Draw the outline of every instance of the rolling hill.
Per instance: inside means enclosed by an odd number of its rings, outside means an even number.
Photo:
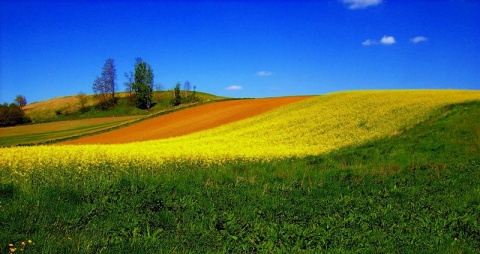
[[[61,167],[69,167],[73,164],[88,168],[99,163],[106,163],[110,165],[120,165],[137,163],[141,166],[155,167],[169,161],[183,160],[210,163],[222,163],[226,161],[238,159],[255,160],[269,160],[290,157],[301,157],[326,153],[346,146],[359,145],[371,140],[400,134],[405,130],[423,121],[437,108],[450,104],[480,99],[480,91],[458,91],[444,90],[442,91],[361,91],[334,93],[304,100],[271,110],[259,115],[206,130],[171,138],[115,145],[101,145],[49,146],[2,149],[1,159],[7,164],[22,168],[24,164],[47,163]],[[17,160],[19,154],[24,154],[25,158]],[[153,127],[161,129],[161,124]],[[96,143],[101,143],[100,138]]]
[[[307,99],[307,95],[302,97],[290,97],[240,100],[225,101],[198,106],[178,111],[150,119],[134,125],[108,132],[64,142],[61,144],[116,144],[143,141],[147,141],[185,135],[203,130],[214,128],[228,123],[237,121],[251,117],[285,105]]]
[[[9,248],[42,253],[71,252],[94,252],[117,253],[195,252],[346,253],[477,253],[479,244],[480,200],[480,91],[358,91],[334,93],[300,100],[247,118],[189,134],[146,141],[120,144],[60,145],[0,148],[0,223],[3,227],[0,242]],[[176,119],[183,115],[184,126],[195,125],[199,112],[193,111],[190,121],[186,110],[170,114]],[[206,116],[232,110],[222,103],[202,108]],[[139,127],[166,130],[152,119],[128,127]]]
[[[116,93],[117,103],[117,107],[107,110],[97,110],[95,107],[98,102],[94,95],[86,95],[87,100],[86,105],[85,112],[80,112],[80,103],[79,99],[76,95],[60,97],[33,103],[26,105],[24,109],[27,116],[31,118],[34,123],[40,123],[67,120],[73,120],[102,117],[123,116],[143,115],[143,116],[161,111],[168,110],[172,108],[170,101],[172,98],[172,91],[157,91],[153,93],[154,105],[148,110],[140,110],[130,103],[129,104],[128,93],[124,92]],[[203,102],[227,99],[223,97],[201,92],[195,92],[196,101],[201,103]]]

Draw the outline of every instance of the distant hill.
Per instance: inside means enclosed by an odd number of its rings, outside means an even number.
[[[173,91],[169,90],[166,91],[154,92],[153,96],[154,104],[149,110],[142,110],[137,108],[129,102],[128,93],[124,92],[117,93],[118,103],[114,108],[107,110],[98,110],[95,106],[99,103],[94,95],[87,95],[86,112],[80,112],[80,104],[79,99],[76,95],[61,97],[33,103],[26,105],[24,109],[27,116],[31,118],[34,123],[52,122],[53,121],[84,119],[98,117],[123,116],[146,115],[167,109],[172,107],[170,101],[173,96]],[[195,101],[202,102],[213,100],[225,99],[228,97],[223,97],[201,92],[195,92],[196,100],[190,100],[191,102]],[[189,92],[190,96],[193,92]],[[185,93],[182,90],[182,95]]]

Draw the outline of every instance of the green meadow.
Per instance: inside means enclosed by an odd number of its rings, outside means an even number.
[[[63,174],[39,169],[21,181],[16,181],[19,176],[0,174],[0,245],[5,253],[13,249],[30,253],[185,253],[239,252],[288,253],[351,253],[475,253],[480,246],[480,101],[474,101],[437,108],[424,120],[400,133],[320,155],[263,162],[232,161],[226,164],[208,166],[186,162],[166,164],[154,171],[137,167],[125,167],[119,172],[105,164],[74,178]]]

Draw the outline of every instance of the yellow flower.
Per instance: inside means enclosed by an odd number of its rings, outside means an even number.
[[[414,125],[422,121],[433,109],[449,104],[480,99],[480,91],[430,90],[418,90],[416,91],[358,91],[327,94],[284,106],[257,116],[228,124],[215,128],[178,137],[151,141],[117,145],[77,145],[63,146],[59,145],[24,147],[0,148],[0,177],[5,177],[22,180],[39,173],[69,178],[79,177],[99,168],[117,174],[133,168],[153,171],[166,164],[181,162],[199,163],[206,165],[225,164],[231,161],[250,161],[267,162],[277,159],[321,154],[347,146],[360,144],[373,139],[390,136],[400,130]]]

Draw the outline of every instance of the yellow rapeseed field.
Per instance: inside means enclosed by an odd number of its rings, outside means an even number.
[[[332,93],[285,106],[268,112],[255,117],[225,125],[212,129],[175,138],[118,145],[95,145],[63,146],[59,145],[27,147],[0,148],[0,170],[8,169],[10,175],[24,175],[36,169],[44,168],[70,170],[79,174],[92,168],[107,167],[122,171],[122,169],[140,167],[144,169],[153,169],[167,162],[180,162],[223,163],[233,160],[256,160],[267,161],[279,158],[322,154],[345,146],[358,144],[373,139],[392,135],[403,128],[407,128],[422,120],[435,108],[449,104],[480,99],[480,91],[436,90],[399,91],[360,91]]]

